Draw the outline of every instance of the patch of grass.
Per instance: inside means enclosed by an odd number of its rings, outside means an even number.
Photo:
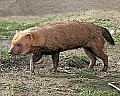
[[[0,20],[0,34],[1,32],[7,32],[7,31],[10,31],[10,29],[12,26],[17,26],[18,24],[17,22],[9,22],[10,21]],[[12,31],[12,30],[11,31]]]
[[[21,24],[17,22],[12,22],[1,20],[0,21],[0,32],[4,31],[8,32],[7,31],[22,30],[32,27],[39,26],[39,23],[23,24],[25,23]]]
[[[39,23],[33,23],[31,24],[17,24],[19,25],[9,27],[8,31],[9,29],[9,31],[18,30],[22,30],[27,29],[32,27],[39,26]]]
[[[97,90],[94,86],[94,85],[89,82],[90,83],[83,83],[83,85],[82,86],[84,91],[80,93],[80,96],[118,96],[118,92],[113,90]],[[98,83],[100,83],[99,81]]]
[[[8,36],[12,35],[8,32],[6,32],[2,31],[1,33],[0,31],[0,35],[4,36]],[[1,29],[0,28],[0,30],[1,30]]]
[[[10,31],[21,30],[22,30],[33,27],[41,25],[38,23],[26,24],[22,24],[15,22],[11,22],[3,20],[0,20],[0,35],[5,36],[10,36]]]
[[[44,21],[51,21],[55,18],[54,17],[48,16],[46,20]]]
[[[9,49],[5,48],[1,50],[1,54],[0,55],[1,57],[5,57],[9,56],[8,50]]]
[[[10,95],[13,96],[15,95],[16,83],[17,82],[13,82],[9,87]]]
[[[114,73],[109,76],[115,78],[120,78],[120,73]]]
[[[40,22],[36,22],[38,21],[31,23],[22,23],[11,21],[6,21],[1,19],[0,22],[0,35],[5,36],[10,36],[10,32],[9,34],[10,31],[23,30],[27,29],[32,27],[45,25],[49,23],[53,20],[53,17],[46,17],[46,19]]]
[[[120,33],[116,33],[113,37],[118,41],[120,41]]]
[[[106,27],[107,29],[110,28],[108,29],[113,28],[113,29],[116,28],[120,28],[117,26],[120,26],[118,22],[117,21],[113,21],[113,19],[107,19],[109,18],[104,19],[92,17],[93,18],[81,19],[82,22],[88,22],[93,23],[100,26]]]
[[[82,78],[87,78],[91,79],[97,77],[95,76],[93,71],[86,68],[79,69],[75,68],[74,67],[74,72],[75,72],[80,75],[78,76]]]
[[[71,59],[70,57],[69,66],[72,67],[81,68],[85,68],[89,63],[89,61],[87,57],[83,54],[74,54],[76,55],[72,55]]]
[[[73,80],[70,81],[70,84],[72,84],[72,88],[71,88],[70,92],[74,94],[78,94],[74,96],[118,96],[118,92],[115,90],[108,90],[110,89],[106,90],[102,89],[101,87],[101,83],[102,84],[103,89],[104,87],[105,86],[106,88],[107,84],[106,86],[107,83],[105,83],[106,81],[105,82],[103,81],[102,83],[100,81],[96,81],[96,78],[95,80],[95,84],[93,80],[94,79],[90,80],[90,79],[86,81],[83,79],[84,80],[80,80],[80,78],[76,80],[71,81]],[[77,86],[76,84],[77,82]]]
[[[86,56],[82,54],[77,54],[73,56],[81,60],[85,61],[86,60]]]
[[[91,88],[88,89],[87,87],[87,89],[83,91],[80,95],[81,96],[118,96],[118,94],[114,91],[105,90],[103,91],[97,91]]]

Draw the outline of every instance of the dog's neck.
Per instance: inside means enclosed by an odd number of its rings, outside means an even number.
[[[39,46],[31,46],[31,48],[29,52],[30,53],[40,53],[41,51],[41,47]]]

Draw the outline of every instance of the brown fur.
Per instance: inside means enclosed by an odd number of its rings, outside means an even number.
[[[86,54],[90,59],[90,63],[88,67],[88,68],[92,69],[95,64],[96,60],[96,57],[100,58],[104,63],[103,71],[106,71],[108,67],[108,58],[106,54],[105,54],[103,50],[104,46],[104,38],[113,45],[114,45],[114,42],[110,34],[107,29],[94,25],[95,24],[81,22],[75,21],[71,21],[73,22],[66,22],[50,24],[45,26],[40,27],[36,27],[32,28],[22,31],[16,33],[12,41],[11,47],[10,49],[10,53],[15,54],[20,54],[33,53],[32,57],[30,61],[30,69],[33,73],[34,69],[34,63],[39,60],[42,56],[44,54],[48,55],[52,55],[53,63],[53,70],[56,71],[57,69],[59,58],[59,53],[62,51],[83,47],[86,53]],[[20,46],[16,45],[19,44],[20,44]]]

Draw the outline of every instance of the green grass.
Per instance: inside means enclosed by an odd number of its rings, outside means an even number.
[[[39,26],[39,23],[25,24],[21,24],[17,22],[11,22],[3,20],[0,20],[0,34],[3,35],[1,34],[3,31],[5,35],[5,32],[18,30],[22,30],[32,27]]]
[[[88,60],[87,59],[87,57],[85,55],[81,54],[77,54],[72,57],[74,57],[84,61]]]
[[[48,24],[54,20],[58,19],[54,16],[55,17],[51,16],[47,16],[45,19],[40,21],[41,22],[36,21],[32,23],[28,23],[30,24],[26,23],[22,22],[24,23],[20,23],[18,20],[17,22],[13,21],[8,21],[0,19],[0,35],[5,36],[9,36],[12,34],[8,33],[11,31],[22,30],[37,26],[40,26]],[[120,24],[116,23],[112,23],[114,22],[110,19],[105,18],[107,19],[101,19],[93,17],[94,18],[90,18],[81,20],[79,21],[86,22],[91,22],[96,24],[100,26],[106,27],[108,29],[112,29],[110,28],[116,29],[114,28],[119,28]],[[118,41],[120,41],[120,34],[117,34],[113,37]]]
[[[6,48],[4,48],[1,50],[0,57],[3,57],[4,58],[9,56],[8,49]]]
[[[96,90],[91,88],[87,88],[87,89],[83,91],[80,95],[81,96],[118,96],[118,94],[114,91],[105,90],[103,91],[99,90],[101,91],[96,91]]]
[[[114,40],[120,41],[120,33],[116,33],[113,37],[116,39]]]
[[[118,72],[119,73],[114,73],[110,75],[110,77],[115,78],[120,78],[120,73]]]
[[[85,76],[83,77],[71,79],[69,80],[70,86],[72,83],[72,87],[70,91],[72,95],[73,94],[78,94],[73,96],[120,96],[118,95],[119,93],[115,90],[106,89],[108,88],[108,82],[110,82],[110,80],[105,80],[105,79],[103,80],[96,77],[92,78],[89,78],[89,76],[85,74],[87,73],[85,72],[90,72],[88,73],[87,74],[91,75],[91,72],[92,74],[93,76],[93,72],[88,71],[87,69],[81,69],[82,71],[82,73],[79,74],[83,74],[84,73]],[[76,70],[79,71],[81,70]]]
[[[99,90],[94,87],[95,84],[93,84],[89,82],[90,83],[84,83],[82,86],[84,91],[82,92],[81,92],[80,96],[118,96],[118,92],[114,90]],[[96,83],[98,82],[95,83],[99,84],[101,82]],[[107,85],[106,84],[106,86],[107,86]],[[98,85],[98,87],[99,87],[99,86]]]
[[[47,17],[46,19],[40,22],[26,23],[22,23],[11,21],[7,21],[0,19],[0,35],[5,36],[10,36],[10,34],[11,36],[10,31],[22,30],[37,26],[41,26],[49,23],[52,21],[53,17]]]
[[[71,89],[71,92],[74,94],[78,94],[75,96],[78,96],[79,93],[79,96],[119,96],[118,93],[119,95],[118,91],[111,89],[107,89],[108,87],[108,82],[109,82],[113,81],[111,80],[110,79],[111,78],[105,77],[108,78],[107,80],[105,79],[104,80],[100,79],[94,75],[96,74],[92,73],[94,72],[87,69],[75,69],[75,72],[79,72],[79,77],[80,75],[79,79],[77,78],[74,79],[70,81],[73,86]],[[77,82],[77,86],[76,84]]]
[[[2,31],[1,33],[0,31],[0,35],[5,36],[10,36],[11,35],[10,32],[6,32]]]
[[[73,71],[78,74],[79,81],[77,78],[77,86],[81,86],[80,88],[76,88],[76,89],[72,91],[74,95],[75,93],[77,94],[81,94],[78,96],[119,96],[117,91],[115,90],[106,89],[108,88],[108,84],[109,82],[113,82],[114,80],[116,81],[117,79],[115,80],[115,78],[120,78],[119,77],[119,73],[109,74],[111,75],[109,75],[103,79],[100,79],[99,76],[98,78],[96,74],[99,74],[99,72],[97,72],[84,68],[80,69],[74,68]],[[70,81],[73,83],[75,82]],[[107,79],[105,79],[105,78],[109,78]],[[83,89],[80,89],[81,88]]]
[[[91,79],[95,78],[94,71],[90,70],[86,68],[79,69],[75,68],[74,67],[73,71],[78,74],[80,75],[77,75],[81,78],[86,78]]]
[[[80,21],[85,22],[90,22],[100,26],[106,27],[108,29],[115,28],[119,28],[120,24],[117,22],[112,21],[112,20],[107,18],[105,19],[101,19],[93,17],[94,18],[90,18],[86,19]]]

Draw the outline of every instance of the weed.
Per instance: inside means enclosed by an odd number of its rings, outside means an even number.
[[[117,91],[111,90],[113,91],[109,90],[97,90],[94,86],[93,84],[87,83],[83,83],[83,85],[82,86],[84,91],[80,93],[80,96],[118,96],[118,95]],[[100,83],[99,81],[98,83]]]
[[[1,51],[1,52],[0,56],[3,57],[8,57],[9,56],[8,49],[7,48],[3,48]]]
[[[1,32],[0,31],[0,35],[4,36],[8,36],[12,35],[8,32],[3,32],[5,31]],[[0,28],[0,30],[1,30],[1,29]]]
[[[116,22],[111,19],[105,18],[107,19],[102,19],[93,17],[91,18],[81,20],[81,22],[88,22],[93,23],[97,25],[105,27],[110,29],[113,28],[120,28],[117,26],[120,26],[118,23],[119,22]],[[113,23],[114,22],[116,23]]]
[[[9,89],[10,93],[11,96],[14,96],[15,92],[14,92],[16,87],[16,83],[14,82],[13,82],[10,87]]]
[[[86,60],[86,56],[82,54],[77,54],[72,57],[75,57],[81,60],[85,61]]]
[[[120,78],[120,73],[114,73],[110,75],[111,77],[116,78]]]
[[[55,18],[53,17],[49,17],[51,16],[47,17],[46,21],[51,21]]]
[[[91,88],[90,88],[88,89],[87,89],[80,94],[80,96],[118,96],[118,94],[114,91],[104,90],[106,91],[97,91]]]
[[[22,24],[15,22],[11,22],[3,20],[0,20],[0,35],[5,36],[9,36],[10,35],[9,31],[22,30],[27,29],[33,27],[41,25],[39,24],[41,23],[36,23],[26,24]]]
[[[10,31],[17,30],[22,30],[26,29],[37,26],[40,24],[38,23],[35,23],[31,24],[20,24],[19,26],[19,24],[15,26],[11,26],[9,29]]]
[[[83,54],[77,54],[72,57],[74,57],[80,59],[80,60],[85,62],[88,63],[89,63],[87,59],[89,59]]]
[[[6,21],[1,19],[0,22],[0,35],[5,36],[9,36],[10,35],[9,31],[23,30],[27,29],[32,27],[45,25],[49,23],[53,20],[53,17],[47,17],[46,19],[38,23],[39,22],[28,23],[30,24],[24,23],[14,22]]]
[[[74,67],[74,72],[78,73],[81,78],[89,78],[90,79],[95,78],[95,76],[92,70],[90,70],[86,68],[79,69],[75,68]]]
[[[120,33],[116,33],[113,37],[118,41],[120,41]]]

